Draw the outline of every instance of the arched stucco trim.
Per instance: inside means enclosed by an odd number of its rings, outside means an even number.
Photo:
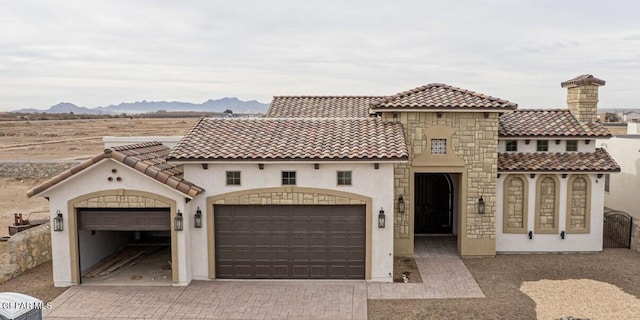
[[[567,200],[566,223],[566,232],[569,234],[586,234],[590,233],[590,226],[591,222],[590,218],[591,214],[591,203],[592,199],[591,192],[591,180],[588,175],[579,174],[577,175],[571,175],[568,181],[567,186]],[[572,228],[571,218],[573,206],[575,205],[573,200],[574,186],[574,181],[579,178],[585,179],[586,186],[585,195],[586,193],[585,202],[585,228]]]
[[[143,191],[123,189],[113,189],[95,192],[79,196],[68,201],[68,224],[70,247],[70,258],[71,282],[74,284],[80,284],[81,277],[79,267],[79,249],[77,225],[77,208],[81,207],[84,202],[98,197],[113,196],[134,196],[143,197],[160,201],[168,205],[170,212],[170,219],[172,227],[176,214],[176,201],[172,199],[153,193]],[[171,229],[171,253],[172,275],[172,283],[176,285],[179,281],[179,268],[178,255],[177,234],[173,227]],[[127,208],[125,205],[119,208]],[[160,206],[165,209],[168,206]]]
[[[503,226],[503,233],[513,233],[526,234],[528,231],[528,218],[529,214],[528,209],[528,190],[529,182],[527,178],[523,175],[519,174],[510,174],[504,179],[503,192],[503,210],[502,214]],[[516,179],[522,180],[523,186],[523,197],[522,202],[523,208],[522,216],[523,222],[521,228],[509,227],[508,223],[509,205],[509,198],[510,196],[509,191],[510,183]]]
[[[560,189],[561,187],[559,177],[555,174],[543,174],[538,177],[536,183],[535,224],[534,222],[535,234],[554,234],[558,233],[559,227],[559,205]],[[554,224],[553,228],[544,228],[541,224],[540,219],[541,213],[542,187],[542,183],[548,178],[552,179],[554,183]]]
[[[254,203],[248,198],[252,196],[259,199],[268,198],[274,194],[283,193],[299,194],[303,197],[293,196],[291,201],[287,201],[287,203],[268,203],[275,205],[325,205],[325,203],[312,203],[304,200],[304,195],[314,195],[335,197],[335,205],[365,205],[365,228],[366,232],[365,261],[365,280],[371,280],[372,248],[372,198],[358,194],[328,189],[312,188],[289,186],[284,187],[262,188],[238,191],[207,197],[206,201],[207,207],[207,231],[208,271],[210,279],[215,279],[216,275],[215,264],[215,230],[214,219],[215,215],[214,208],[214,204],[255,205],[260,205],[264,203]]]

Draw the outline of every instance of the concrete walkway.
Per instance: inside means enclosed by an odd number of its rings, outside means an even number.
[[[367,299],[366,284],[362,281],[195,281],[186,287],[117,287],[77,286],[69,289],[52,302],[52,309],[43,311],[44,319],[68,319],[72,318],[97,319],[122,318],[171,319],[340,319],[351,320],[367,318]]]
[[[367,291],[368,299],[431,299],[454,298],[485,298],[484,294],[456,252],[456,238],[448,235],[443,237],[416,237],[414,255],[423,283],[367,283]]]

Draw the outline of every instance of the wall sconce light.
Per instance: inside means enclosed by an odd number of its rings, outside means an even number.
[[[531,240],[533,237],[533,233],[534,232],[530,231],[528,233],[528,238]]]
[[[398,200],[398,209],[399,213],[405,213],[405,208],[406,210],[405,203],[405,202],[402,195],[401,195]]]
[[[198,206],[195,214],[194,217],[194,227],[197,228],[202,228],[202,213],[199,207]]]
[[[560,235],[562,237],[560,238],[564,240],[565,238],[565,231],[562,231]]]
[[[385,214],[383,209],[382,206],[379,212],[378,221],[378,227],[381,228],[385,228]]]
[[[61,210],[57,210],[56,215],[56,217],[54,217],[54,231],[63,231],[63,217],[61,212],[59,211]]]
[[[177,231],[182,231],[183,229],[183,218],[182,214],[180,210],[178,210],[176,216],[174,220],[174,230]]]
[[[485,202],[482,196],[480,196],[480,198],[478,200],[478,214],[485,214],[485,211],[486,207]]]

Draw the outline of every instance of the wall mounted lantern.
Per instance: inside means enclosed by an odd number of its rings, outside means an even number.
[[[202,213],[199,207],[198,206],[195,214],[194,217],[194,227],[197,228],[202,228]]]
[[[565,231],[561,231],[560,235],[563,240],[565,239]]]
[[[398,209],[399,213],[405,213],[405,202],[402,195],[401,195],[398,200]]]
[[[485,202],[482,196],[480,196],[480,198],[478,200],[478,214],[485,214],[485,211],[486,207]]]
[[[59,209],[58,211],[57,209],[56,216],[55,218],[54,216],[54,231],[63,231],[63,219],[62,214]]]
[[[174,230],[177,231],[182,231],[183,229],[183,218],[182,214],[180,210],[178,210],[176,216],[174,220]]]
[[[381,228],[385,228],[385,214],[383,209],[382,206],[379,212],[378,221],[378,227]]]

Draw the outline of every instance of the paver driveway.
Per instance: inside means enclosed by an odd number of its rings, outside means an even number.
[[[77,286],[69,289],[52,302],[52,308],[44,312],[45,319],[62,319],[77,318],[100,319],[116,318],[177,319],[367,319],[367,291],[365,282],[361,281],[219,281],[212,282],[202,281],[194,281],[187,287],[119,287],[97,286]]]

